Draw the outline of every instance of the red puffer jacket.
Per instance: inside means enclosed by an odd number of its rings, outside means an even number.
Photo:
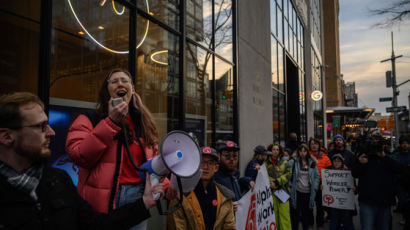
[[[116,209],[115,204],[115,198],[118,190],[119,180],[122,164],[122,156],[127,153],[122,153],[122,145],[118,147],[118,140],[113,137],[122,129],[107,118],[103,119],[94,127],[89,119],[84,115],[80,115],[73,123],[68,132],[66,143],[66,151],[75,164],[79,165],[79,179],[77,189],[81,197],[91,204],[94,211],[106,213],[110,210]],[[146,159],[150,160],[156,155],[158,148],[157,144],[156,146],[148,146],[144,148]],[[164,184],[168,185],[170,181],[166,180]]]

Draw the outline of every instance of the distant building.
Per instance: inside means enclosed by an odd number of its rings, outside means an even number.
[[[343,83],[344,92],[344,96],[346,104],[346,106],[351,107],[358,107],[358,96],[355,90],[355,82],[348,82],[344,84]]]
[[[342,81],[342,77],[340,69],[340,59],[339,36],[339,0],[332,0],[330,1],[323,1],[323,15],[324,37],[324,54],[326,89],[326,102],[328,107],[340,106],[344,106],[345,104]]]

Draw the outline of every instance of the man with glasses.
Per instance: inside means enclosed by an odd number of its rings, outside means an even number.
[[[237,211],[237,202],[242,196],[243,192],[253,188],[254,182],[248,177],[243,177],[239,179],[238,161],[239,155],[239,147],[235,142],[231,141],[225,141],[218,144],[218,151],[220,159],[220,167],[218,171],[215,175],[215,181],[218,183],[223,185],[229,189],[235,194],[234,200],[234,210]]]
[[[232,199],[234,195],[229,189],[219,184],[215,183],[214,179],[214,175],[218,170],[218,156],[215,150],[209,147],[202,147],[202,159],[201,168],[202,172],[200,180],[194,190],[184,197],[181,208],[168,216],[168,230],[176,229],[181,230],[185,230],[189,229],[194,230],[198,229],[217,230],[236,229],[235,220],[233,210],[233,204]],[[170,207],[178,203],[178,198],[171,201]]]
[[[49,167],[44,163],[52,152],[49,148],[50,138],[56,134],[48,124],[48,118],[44,111],[44,106],[41,100],[33,94],[23,92],[0,96],[0,229],[109,229],[126,229],[146,219],[150,216],[148,209],[156,204],[152,197],[152,193],[163,193],[162,183],[151,188],[148,178],[143,197],[135,202],[114,211],[107,215],[94,213],[90,205],[79,196],[70,178],[64,171]]]

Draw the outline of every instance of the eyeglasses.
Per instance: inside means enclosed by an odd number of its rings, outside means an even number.
[[[130,82],[130,79],[125,77],[120,77],[122,78],[109,79],[106,81],[110,84],[116,84],[120,81],[125,84]]]
[[[223,157],[227,159],[234,158],[232,159],[237,159],[238,158],[238,154],[222,154],[222,158]]]
[[[29,128],[35,128],[40,129],[43,133],[47,131],[48,127],[48,121],[43,121],[45,122],[42,122],[38,124],[31,125],[21,126],[20,128],[28,127]]]
[[[203,161],[202,160],[201,165],[205,166],[206,165],[208,167],[213,167],[217,165],[218,163],[215,161],[211,160],[209,161]]]

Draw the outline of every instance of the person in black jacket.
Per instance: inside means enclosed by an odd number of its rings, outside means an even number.
[[[238,206],[237,201],[241,198],[243,193],[248,190],[253,188],[254,184],[250,177],[245,177],[239,178],[238,162],[239,156],[239,147],[235,142],[231,141],[223,141],[218,144],[217,149],[220,161],[220,165],[219,169],[215,174],[214,178],[217,183],[222,185],[226,187],[233,192],[235,196],[233,199],[234,203],[233,202],[234,211],[236,211]]]
[[[256,181],[256,176],[257,178],[258,171],[263,164],[266,159],[267,159],[268,155],[269,155],[273,154],[265,148],[265,147],[261,145],[257,145],[254,149],[254,155],[252,159],[248,164],[245,170],[245,176],[251,178],[251,180]]]
[[[44,111],[44,105],[38,97],[30,93],[23,92],[0,96],[0,229],[51,229],[55,230],[66,229],[126,229],[150,217],[149,208],[156,205],[151,193],[163,193],[163,187],[161,183],[151,187],[148,175],[143,197],[135,202],[120,208],[108,214],[95,213],[89,204],[79,196],[70,178],[64,171],[46,166],[45,161],[51,154],[49,147],[50,138],[56,134],[48,124],[48,119]]]
[[[406,166],[406,167],[403,171],[399,181],[401,186],[405,189],[408,194],[410,194],[410,179],[409,181],[410,175],[410,164]],[[403,229],[410,229],[410,199],[408,196],[402,208],[403,217],[405,221],[405,225]]]
[[[347,166],[348,170],[349,168],[350,170],[357,161],[357,159],[355,155],[350,151],[346,149],[346,145],[345,140],[342,135],[338,134],[333,137],[334,146],[336,147],[332,150],[329,150],[328,156],[330,159],[336,154],[341,154],[343,157],[345,166]]]
[[[374,139],[369,142],[359,144],[357,152],[360,160],[352,167],[352,175],[356,178],[358,178],[358,187],[360,214],[361,230],[372,230],[377,226],[379,230],[385,230],[389,229],[389,224],[391,216],[391,207],[395,202],[394,197],[395,193],[394,182],[393,178],[395,174],[400,172],[402,168],[398,162],[394,160],[384,152],[382,144],[377,140]]]

